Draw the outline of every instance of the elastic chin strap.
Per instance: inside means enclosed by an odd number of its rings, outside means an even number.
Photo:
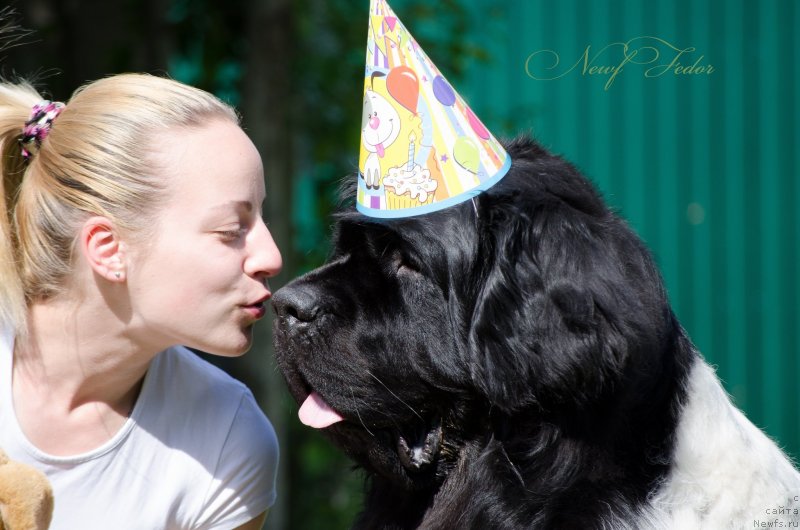
[[[479,215],[476,202],[475,201],[475,197],[472,197],[471,200],[475,212],[476,218],[479,218]]]

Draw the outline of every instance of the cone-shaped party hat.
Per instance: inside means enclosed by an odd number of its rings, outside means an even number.
[[[368,216],[390,218],[418,215],[442,209],[469,199],[492,186],[506,174],[511,164],[510,157],[496,139],[480,121],[437,69],[384,0],[371,0],[367,47],[357,202],[357,209]]]

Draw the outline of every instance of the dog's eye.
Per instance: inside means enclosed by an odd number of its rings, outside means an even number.
[[[393,254],[393,262],[395,266],[396,273],[399,275],[404,274],[419,274],[420,270],[416,263],[401,252],[396,250]]]
[[[406,263],[402,263],[398,268],[398,274],[404,273],[409,274],[419,274],[420,270]]]

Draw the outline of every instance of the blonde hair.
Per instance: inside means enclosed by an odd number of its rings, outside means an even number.
[[[34,300],[44,300],[62,293],[73,267],[73,251],[80,224],[91,215],[107,216],[121,230],[131,234],[141,233],[152,224],[159,205],[165,200],[165,184],[148,152],[156,145],[154,137],[160,132],[174,132],[176,127],[197,127],[214,118],[227,119],[239,124],[238,116],[232,108],[207,92],[167,79],[145,74],[121,74],[90,83],[78,89],[52,124],[50,132],[27,162],[22,156],[19,141],[24,123],[30,118],[32,107],[43,99],[31,85],[0,82],[0,143],[2,182],[0,197],[0,327],[13,326],[19,333],[24,331],[27,305]]]

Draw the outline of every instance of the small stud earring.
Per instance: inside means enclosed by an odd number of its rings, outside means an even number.
[[[114,274],[117,279],[120,279],[121,277],[121,272],[118,271],[114,273]]]

